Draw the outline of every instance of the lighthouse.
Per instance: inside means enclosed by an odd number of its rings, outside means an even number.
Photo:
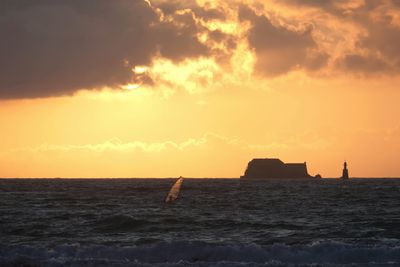
[[[347,166],[346,160],[344,163],[344,166],[341,179],[349,179],[348,171]]]

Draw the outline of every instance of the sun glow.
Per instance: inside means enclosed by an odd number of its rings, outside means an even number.
[[[128,85],[123,85],[120,87],[124,90],[129,90],[129,91],[137,89],[142,85],[138,84],[126,84]]]
[[[218,74],[221,70],[214,60],[210,58],[202,58],[195,60],[187,60],[181,63],[176,64],[169,60],[163,59],[160,58],[154,61],[152,68],[148,70],[150,77],[156,81],[168,86],[189,92],[191,94],[195,94],[204,92],[211,85]]]
[[[146,72],[148,69],[148,67],[146,66],[136,66],[131,70],[136,74],[142,74],[146,73]]]

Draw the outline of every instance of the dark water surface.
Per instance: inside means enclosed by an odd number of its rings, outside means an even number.
[[[173,204],[163,204],[164,199],[174,181],[170,179],[82,179],[78,180],[58,179],[2,179],[0,183],[0,266],[152,266],[339,266],[400,266],[400,179],[356,179],[343,183],[337,180],[244,182],[237,179],[186,179],[183,184],[180,199]]]

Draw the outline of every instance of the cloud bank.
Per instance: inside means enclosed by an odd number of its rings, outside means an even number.
[[[335,67],[346,72],[355,73],[359,73],[367,75],[376,74],[398,74],[400,70],[400,31],[400,2],[396,0],[352,0],[348,1],[340,0],[315,1],[309,0],[283,0],[289,7],[302,8],[312,8],[321,14],[325,13],[327,17],[319,21],[321,22],[328,21],[330,16],[336,19],[338,23],[343,23],[353,24],[359,31],[358,35],[352,36],[355,46],[343,52],[341,56],[335,59]]]
[[[366,77],[373,75],[398,75],[400,67],[400,3],[395,0],[312,1],[308,0],[229,1],[217,1],[113,0],[61,1],[45,0],[5,0],[0,3],[0,99],[30,98],[69,95],[81,89],[97,89],[105,87],[114,87],[137,82],[156,85],[158,81],[146,73],[136,74],[131,70],[138,66],[151,66],[155,59],[165,59],[175,63],[202,58],[212,59],[228,72],[232,69],[228,64],[233,64],[231,59],[240,42],[245,42],[248,48],[254,55],[254,73],[267,79],[284,75],[294,71],[302,71],[311,75],[320,71],[328,75],[362,74]]]
[[[133,78],[132,67],[139,65],[147,65],[156,54],[175,61],[208,54],[208,48],[197,40],[196,34],[199,30],[193,20],[187,19],[183,25],[160,19],[160,14],[144,0],[97,0],[81,1],[77,0],[67,1],[40,0],[36,1],[24,0],[20,1],[6,0],[0,2],[0,35],[2,40],[0,44],[0,98],[22,98],[55,96],[69,94],[81,88],[97,88],[107,86],[116,86],[130,82]]]
[[[252,10],[245,6],[241,6],[239,10],[239,16],[242,20],[246,20],[250,21],[251,25],[248,35],[248,40],[250,47],[254,49],[256,53],[256,71],[267,76],[275,76],[284,74],[296,68],[304,68],[309,70],[318,69],[325,65],[329,55],[318,51],[318,46],[312,35],[312,29],[298,30],[290,29],[280,25],[274,25],[269,18],[263,15],[258,15]]]

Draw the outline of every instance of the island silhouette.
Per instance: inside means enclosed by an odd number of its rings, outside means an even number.
[[[306,162],[302,163],[285,163],[279,159],[275,158],[257,158],[251,160],[248,164],[247,168],[243,176],[239,177],[242,179],[318,179],[322,177],[319,174],[315,176],[312,176],[308,174]]]

